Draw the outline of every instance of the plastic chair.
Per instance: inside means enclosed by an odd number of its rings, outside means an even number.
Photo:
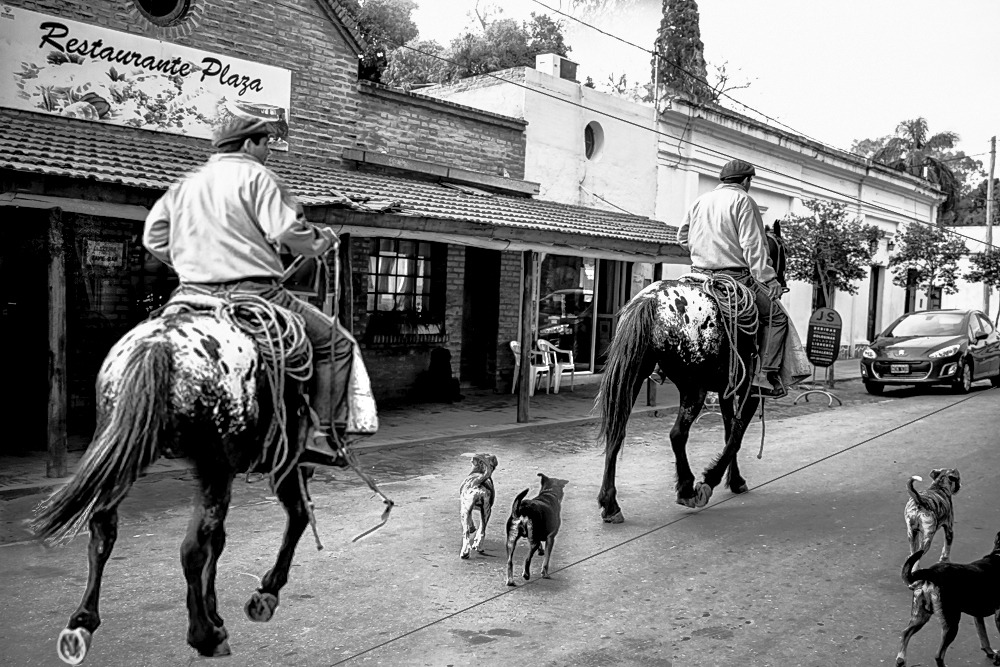
[[[569,372],[571,376],[571,391],[574,391],[575,373],[575,367],[573,351],[558,348],[549,341],[543,339],[539,339],[536,344],[540,351],[549,355],[550,363],[553,369],[553,393],[559,393],[563,372]]]
[[[531,380],[529,388],[529,396],[533,396],[537,387],[538,377],[541,375],[545,375],[546,393],[550,393],[550,366],[548,362],[548,355],[540,351],[534,350],[530,351],[531,373]],[[515,362],[514,377],[512,385],[512,394],[516,392],[516,388],[520,377],[520,344],[516,341],[511,341],[510,346],[514,356]]]

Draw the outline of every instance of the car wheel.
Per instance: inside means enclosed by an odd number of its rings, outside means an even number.
[[[998,374],[990,378],[991,385],[996,388],[1000,386],[1000,374]]]
[[[872,395],[879,396],[883,394],[884,390],[884,385],[870,382],[865,382],[864,386],[867,392]]]
[[[953,386],[954,392],[961,394],[966,394],[971,391],[972,379],[972,366],[967,360],[962,363],[960,373]]]

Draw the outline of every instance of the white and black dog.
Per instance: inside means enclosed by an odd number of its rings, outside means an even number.
[[[484,553],[482,544],[490,517],[495,498],[495,491],[492,475],[498,464],[497,457],[487,453],[471,454],[473,468],[460,487],[460,513],[463,531],[463,542],[460,554],[462,559],[468,559],[472,548],[479,553]],[[478,532],[472,518],[473,509],[478,509],[480,514],[480,524]]]
[[[957,469],[944,468],[931,470],[930,476],[935,481],[922,492],[916,492],[913,482],[923,480],[918,476],[914,476],[906,483],[910,497],[904,509],[904,513],[911,556],[918,550],[926,554],[929,550],[936,531],[940,528],[944,530],[945,540],[940,560],[948,562],[954,535],[954,518],[953,495],[959,492],[961,485],[960,474]]]

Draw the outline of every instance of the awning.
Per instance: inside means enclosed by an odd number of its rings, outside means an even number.
[[[676,242],[676,227],[645,217],[569,205],[518,196],[496,194],[450,183],[411,179],[392,175],[354,171],[337,166],[301,160],[287,154],[273,153],[269,164],[301,198],[310,219],[332,225],[340,231],[370,236],[402,236],[499,249],[531,250],[637,261],[687,262],[687,254]],[[108,183],[161,191],[204,162],[211,152],[206,141],[38,114],[1,110],[0,115],[0,169]]]

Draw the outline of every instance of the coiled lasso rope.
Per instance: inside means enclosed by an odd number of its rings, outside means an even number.
[[[729,385],[723,395],[724,399],[732,397],[747,378],[748,372],[745,363],[738,353],[737,341],[740,334],[756,336],[759,324],[758,314],[752,290],[729,274],[704,271],[689,276],[697,280],[702,280],[702,290],[715,302],[723,321],[723,330],[726,335],[730,350],[728,366]],[[737,409],[738,415],[749,392],[744,397]]]
[[[273,412],[260,456],[251,469],[264,460],[270,459],[270,483],[273,490],[278,487],[291,469],[286,469],[290,449],[286,429],[286,411],[284,392],[286,376],[303,383],[312,377],[312,346],[305,332],[305,325],[302,317],[255,294],[235,292],[228,295],[220,313],[223,319],[247,334],[256,342],[271,392]]]

